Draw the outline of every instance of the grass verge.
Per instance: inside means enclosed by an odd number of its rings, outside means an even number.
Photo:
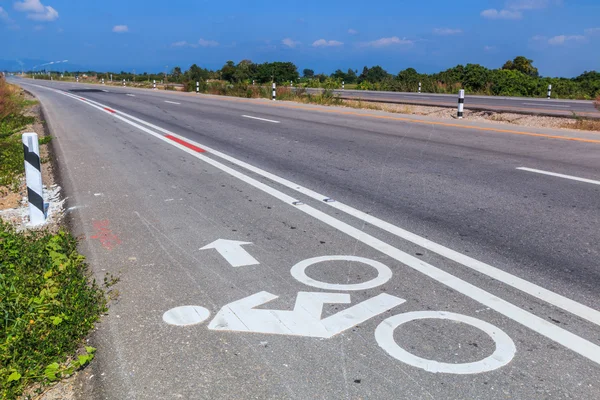
[[[28,396],[40,392],[45,384],[61,379],[88,363],[93,358],[95,349],[88,347],[78,351],[84,338],[90,331],[106,307],[104,293],[95,283],[89,281],[83,257],[76,250],[76,240],[64,231],[54,234],[48,231],[20,232],[0,218],[0,324],[0,399],[17,399],[26,390]],[[21,90],[6,83],[0,76],[0,199],[9,194],[5,189],[18,191],[24,168],[21,134],[26,125],[33,123],[36,118],[24,115],[25,109],[37,102],[24,99]],[[40,144],[48,143],[50,136],[40,138]]]
[[[0,187],[4,186],[8,187],[14,192],[18,189],[20,175],[22,174],[24,169],[23,150],[19,133],[25,126],[34,122],[33,117],[23,115],[24,108],[33,104],[33,102],[25,100],[17,88],[7,83],[4,79],[0,78]]]
[[[0,332],[0,391],[3,399],[17,398],[27,386],[35,382],[48,383],[69,375],[92,360],[95,349],[86,347],[84,352],[74,357],[84,338],[92,329],[106,305],[103,291],[94,283],[89,281],[84,257],[77,252],[75,239],[64,231],[54,234],[46,232],[18,232],[11,226],[0,220],[0,310],[3,328]]]

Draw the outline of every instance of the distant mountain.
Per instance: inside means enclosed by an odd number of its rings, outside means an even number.
[[[36,71],[44,70],[45,69],[53,71],[85,71],[89,68],[80,65],[68,62],[61,62],[56,64],[44,65],[49,63],[52,61],[37,59],[26,59],[4,60],[0,60],[0,70],[5,71],[11,71],[15,72],[23,70],[26,71],[30,71],[36,66]]]

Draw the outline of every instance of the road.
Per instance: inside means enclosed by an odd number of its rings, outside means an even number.
[[[600,398],[600,240],[600,135],[592,133],[532,129],[406,117],[376,112],[278,102],[108,87],[14,80],[39,97],[50,129],[69,210],[69,221],[99,281],[108,273],[120,278],[114,288],[119,294],[89,341],[98,348],[97,357],[81,378],[84,399],[411,399]]]
[[[482,96],[466,95],[465,109],[477,111],[483,110],[513,112],[538,115],[559,116],[571,116],[575,114],[584,117],[600,118],[600,112],[594,105],[594,101],[577,100],[549,99],[491,96]],[[350,90],[334,90],[333,92],[344,99],[359,99],[366,101],[448,107],[457,107],[457,96],[448,94],[394,92],[376,91]],[[307,89],[313,92],[318,92],[323,89]]]

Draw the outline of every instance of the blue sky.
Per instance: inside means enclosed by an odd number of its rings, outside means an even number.
[[[500,67],[507,59],[522,55],[532,58],[543,76],[574,76],[586,70],[600,70],[600,0],[463,0],[458,2],[446,0],[425,1],[381,0],[375,3],[355,0],[256,1],[159,0],[20,0],[0,0],[0,59],[25,63],[26,69],[39,60],[52,61],[69,59],[69,64],[94,69],[158,71],[178,65],[185,69],[193,63],[210,68],[219,68],[228,60],[250,59],[255,62],[274,61],[292,61],[299,67],[329,73],[336,69],[358,68],[380,64],[392,74],[411,66],[422,72],[436,72],[458,64],[477,63],[493,68]]]

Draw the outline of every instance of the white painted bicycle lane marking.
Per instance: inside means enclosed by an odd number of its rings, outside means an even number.
[[[398,360],[429,372],[438,373],[469,374],[487,372],[497,369],[507,364],[513,359],[516,352],[515,344],[508,335],[496,327],[482,320],[455,313],[434,311],[417,311],[393,316],[386,319],[376,328],[375,337],[378,343],[389,355]],[[444,363],[415,356],[397,345],[394,339],[394,330],[402,324],[419,319],[435,319],[448,320],[468,324],[485,332],[494,342],[496,347],[493,353],[484,359],[476,362],[454,364]]]
[[[44,88],[75,99],[91,106],[141,130],[205,162],[290,205],[299,204],[293,207],[305,213],[408,266],[482,304],[577,353],[590,360],[600,364],[600,347],[572,333],[554,325],[543,319],[475,286],[406,253],[370,235],[310,206],[304,204],[282,192],[254,179],[215,160],[142,126],[115,113],[111,113],[83,98],[41,86]]]
[[[257,260],[248,253],[242,246],[252,244],[251,242],[246,242],[231,240],[219,239],[203,247],[200,250],[214,249],[233,267],[251,266],[260,264]]]
[[[254,309],[279,297],[268,292],[260,292],[224,306],[210,323],[208,328],[212,330],[219,330],[300,336],[320,338],[330,338],[367,320],[391,309],[407,301],[384,293],[352,306],[326,318],[321,319],[323,304],[350,304],[351,298],[349,294],[335,293],[303,292],[298,293],[295,306],[292,311],[282,310],[260,309]]]

